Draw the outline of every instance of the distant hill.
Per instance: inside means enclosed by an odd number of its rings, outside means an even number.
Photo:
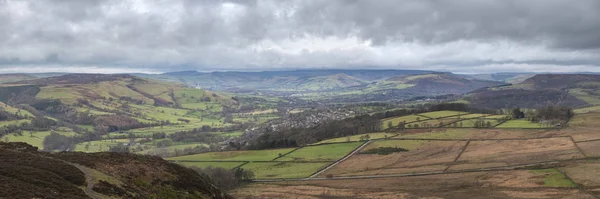
[[[394,76],[378,82],[372,83],[362,87],[353,87],[337,92],[331,92],[314,94],[326,99],[331,102],[350,102],[407,100],[416,97],[422,97],[426,98],[441,95],[455,94],[456,95],[467,93],[485,87],[491,87],[506,84],[502,82],[473,79],[468,79],[462,76],[449,73],[431,73],[427,74],[405,75]]]
[[[31,75],[25,74],[0,74],[0,84],[3,83],[19,81],[26,80],[36,79],[37,77]]]
[[[512,108],[516,107],[531,108],[537,108],[550,105],[557,105],[573,107],[581,107],[595,105],[600,105],[600,75],[584,74],[538,74],[517,84],[477,90],[466,97],[470,102],[479,106],[494,108]]]
[[[199,174],[192,170],[166,161],[161,158],[123,153],[97,153],[91,154],[66,152],[53,154],[42,152],[38,152],[36,147],[23,143],[8,143],[0,142],[0,184],[0,198],[53,198],[57,199],[70,198],[221,198],[225,199],[230,197],[214,186],[208,178]]]
[[[169,81],[180,82],[192,86],[199,86],[203,88],[212,90],[239,91],[255,90],[278,91],[292,91],[297,92],[334,90],[357,86],[363,86],[371,82],[384,80],[394,76],[403,75],[411,75],[432,73],[432,71],[410,70],[295,70],[291,71],[273,71],[251,72],[213,72],[207,73],[192,71],[171,72],[158,75],[142,75],[140,76]]]

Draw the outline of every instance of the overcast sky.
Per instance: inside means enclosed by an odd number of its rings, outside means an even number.
[[[51,71],[117,73],[122,72],[157,72],[187,70],[211,71],[218,70],[254,70],[328,68],[372,68],[440,70],[467,73],[504,72],[511,71],[555,72],[600,71],[600,1],[596,0],[335,0],[262,1],[170,0],[159,1],[141,0],[71,0],[41,1],[0,0],[0,73],[15,72],[47,72]]]

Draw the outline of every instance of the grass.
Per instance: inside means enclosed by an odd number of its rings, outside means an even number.
[[[219,133],[219,135],[222,135],[224,137],[237,137],[241,136],[244,132],[240,131],[237,131],[233,132],[229,132]]]
[[[467,114],[467,112],[455,111],[450,111],[444,110],[446,111],[437,111],[424,113],[418,114],[421,115],[432,118],[436,118],[452,116],[464,114]]]
[[[127,139],[117,139],[113,140],[99,140],[87,142],[79,143],[75,145],[74,150],[74,151],[87,152],[100,152],[107,151],[111,148],[109,147],[115,146],[129,142],[129,140]],[[86,150],[86,145],[90,145],[87,148]]]
[[[422,125],[424,124],[428,124],[432,126],[433,127],[439,127],[448,125],[453,123],[457,121],[459,119],[453,118],[443,118],[441,119],[436,119],[426,120],[419,122],[413,123],[413,125],[416,124],[420,125],[419,126],[419,128],[423,128],[427,125]],[[408,129],[408,124],[407,127]]]
[[[477,118],[479,119],[472,119],[464,120],[457,122],[457,127],[461,127],[470,128],[475,127],[475,122],[479,120],[482,120],[487,126],[487,122],[490,122],[490,124],[492,127],[498,124],[499,123],[497,120],[493,119],[481,119]],[[460,125],[462,122],[462,126]]]
[[[281,154],[287,153],[293,150],[295,148],[287,148],[283,149],[263,150],[234,151],[216,152],[205,153],[190,155],[168,158],[166,159],[169,160],[180,161],[184,160],[193,161],[253,161],[268,161],[272,160],[276,158]]]
[[[579,114],[591,112],[596,112],[600,111],[600,106],[591,106],[593,107],[588,107],[584,108],[576,109],[573,111],[577,114]]]
[[[160,150],[165,150],[170,153],[172,153],[176,151],[177,150],[183,150],[187,148],[194,148],[199,146],[203,146],[208,147],[208,145],[204,143],[191,143],[187,144],[179,144],[166,147],[160,148]],[[154,147],[151,149],[137,152],[135,153],[144,154],[150,150],[159,149],[155,147]]]
[[[27,122],[27,123],[31,123],[31,121],[30,120],[22,119],[24,120],[20,120],[4,121],[0,121],[0,127],[2,127],[11,125],[15,124],[13,125],[20,125]]]
[[[511,116],[505,115],[492,115],[483,117],[485,119],[498,119],[502,118],[509,117]]]
[[[176,163],[187,167],[197,167],[201,168],[214,167],[218,167],[228,169],[232,169],[246,162],[178,162]]]
[[[399,123],[403,121],[407,123],[424,120],[428,120],[429,118],[424,117],[416,115],[409,115],[407,116],[403,116],[399,117],[389,118],[382,120],[382,127],[381,125],[382,130],[384,130],[388,128],[388,123],[391,122],[394,127],[398,125]]]
[[[308,177],[320,169],[330,164],[331,163],[301,163],[279,162],[268,162],[264,163],[250,163],[242,166],[243,169],[253,171],[256,179],[281,178],[303,178]]]
[[[542,169],[538,170],[532,170],[531,172],[535,173],[536,174],[543,174],[545,175],[544,180],[544,186],[553,187],[576,187],[576,184],[572,181],[566,178],[562,173],[555,169]]]
[[[23,131],[21,136],[18,135],[13,133],[13,134],[4,135],[1,139],[2,141],[6,141],[7,140],[10,142],[24,142],[37,147],[40,149],[43,149],[43,142],[46,136],[50,135],[51,131],[43,131],[37,132]],[[73,132],[64,132],[56,131],[56,133],[67,136],[73,136],[76,134]]]
[[[531,122],[523,119],[518,119],[520,120],[510,120],[496,127],[497,128],[543,128],[540,124]]]
[[[463,115],[453,116],[449,118],[455,118],[466,119],[475,118],[487,116],[490,114],[466,114],[468,115]]]
[[[585,89],[575,88],[577,89],[572,89],[568,91],[569,93],[577,98],[586,102],[593,105],[600,105],[600,96],[598,96],[587,93]]]
[[[385,147],[397,147],[406,149],[410,150],[414,150],[418,148],[420,146],[427,141],[417,140],[381,140],[383,141],[378,141],[372,142],[364,148],[363,147],[362,151],[366,151],[372,149],[380,148]]]
[[[393,133],[371,133],[367,134],[362,134],[349,136],[337,138],[330,139],[321,141],[315,144],[332,143],[345,142],[349,142],[360,141],[360,137],[364,136],[365,135],[369,135],[369,136],[371,140],[376,139],[382,139],[387,137],[388,138],[398,135],[399,134]]]
[[[34,115],[29,112],[28,111],[17,108],[10,106],[7,105],[2,102],[0,102],[0,110],[3,110],[7,112],[15,114],[15,113],[19,113],[20,115],[25,116],[34,117]]]
[[[343,157],[358,147],[363,143],[361,142],[353,142],[351,143],[344,143],[330,144],[315,146],[310,146],[302,148],[282,157],[276,160],[283,161],[334,161],[339,159]]]

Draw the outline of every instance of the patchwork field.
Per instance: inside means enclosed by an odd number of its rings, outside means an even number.
[[[180,160],[187,161],[209,161],[213,160],[218,161],[269,161],[274,159],[280,156],[293,150],[295,148],[288,148],[284,149],[264,150],[235,151],[217,152],[205,153],[175,157],[170,158],[166,158],[167,160],[180,161]]]
[[[287,162],[253,162],[245,165],[240,168],[245,169],[252,171],[255,175],[255,178],[259,179],[282,178],[303,178],[308,177],[320,169],[325,167],[331,163],[326,162],[320,163],[309,163]]]
[[[362,134],[349,136],[331,139],[321,141],[315,144],[333,143],[346,142],[352,142],[361,141],[361,137],[363,138],[367,135],[368,135],[369,140],[380,139],[391,138],[398,135],[397,133],[370,133],[368,134]]]
[[[469,114],[467,112],[455,111],[433,111],[435,112],[430,112],[418,114],[418,115],[423,116],[430,118],[437,118],[453,116],[465,114]]]
[[[558,187],[549,186],[545,185],[546,178],[554,173],[523,170],[516,171],[505,171],[479,172],[421,176],[388,178],[362,179],[347,179],[303,181],[290,182],[252,183],[241,187],[231,192],[234,197],[241,198],[384,198],[388,199],[403,198],[488,198],[483,196],[494,196],[494,198],[586,198],[593,199],[593,197],[569,185]],[[559,181],[565,181],[565,178],[555,178]]]
[[[531,122],[526,120],[521,119],[519,120],[510,120],[503,123],[495,127],[498,128],[545,128],[545,127],[538,123]]]
[[[339,159],[345,156],[352,151],[364,143],[362,142],[353,142],[349,143],[342,143],[328,144],[313,146],[304,147],[276,160],[280,161],[334,161]]]
[[[579,146],[579,147],[587,157],[600,157],[600,140],[596,140],[598,141],[580,142],[576,144]]]
[[[390,121],[392,125],[393,126],[397,126],[398,124],[402,122],[409,123],[422,120],[426,120],[429,119],[422,116],[416,115],[409,115],[407,116],[403,116],[399,117],[389,118],[382,120],[382,130],[384,130],[388,128],[389,126]]]
[[[545,139],[518,140],[478,141],[471,141],[454,165],[449,168],[449,170],[458,170],[506,166],[556,160],[562,160],[580,158],[584,157],[569,138],[549,138]]]
[[[356,154],[329,170],[322,174],[322,178],[328,175],[339,176],[381,175],[388,174],[419,173],[421,172],[442,171],[451,164],[462,148],[466,143],[466,141],[438,141],[404,140],[387,140],[372,142],[360,151],[362,152],[383,147],[396,147],[409,150],[405,152],[397,152],[385,155],[373,154]]]
[[[228,169],[232,169],[241,165],[245,163],[246,162],[177,162],[177,163],[187,167],[196,167],[201,168],[214,167],[218,167]]]
[[[477,118],[481,118],[491,116],[493,115],[487,114],[468,114],[466,115],[459,115],[449,117],[451,118],[457,118],[464,119]]]

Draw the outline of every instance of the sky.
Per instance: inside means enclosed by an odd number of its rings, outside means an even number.
[[[248,71],[302,69],[411,69],[449,71],[460,73],[525,72],[600,72],[600,1],[594,0],[344,0],[244,0],[234,1],[198,0],[0,0],[0,73],[37,72],[136,73],[155,73],[186,70],[209,71]]]

